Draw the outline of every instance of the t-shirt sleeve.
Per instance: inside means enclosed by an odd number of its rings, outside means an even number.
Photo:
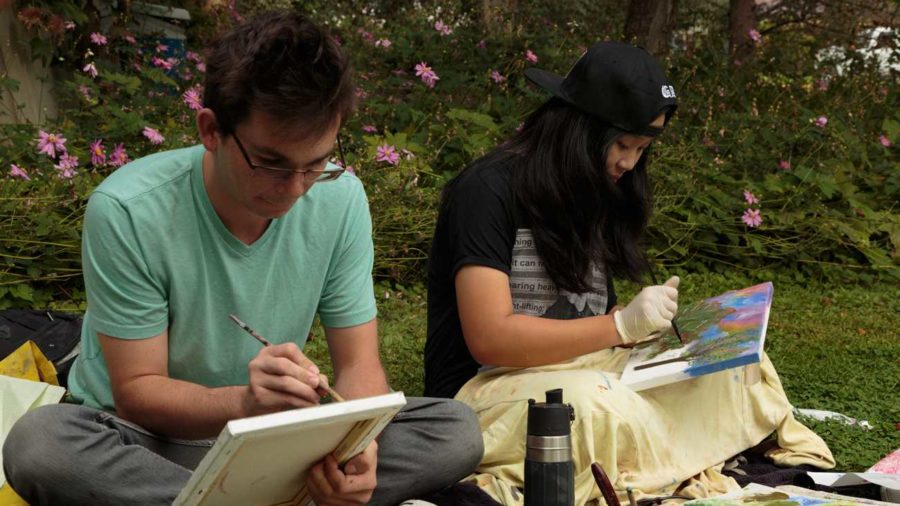
[[[94,193],[88,203],[84,221],[82,243],[82,261],[88,306],[95,330],[106,335],[127,339],[138,339],[157,336],[168,327],[168,306],[164,288],[152,275],[143,256],[138,238],[129,215],[120,202],[102,193]]]
[[[451,279],[465,265],[479,265],[493,268],[510,274],[511,254],[515,233],[515,227],[512,202],[512,192],[508,181],[497,177],[484,177],[479,173],[474,173],[460,181],[454,187],[446,206],[443,218],[448,234],[449,240],[446,244],[450,251]],[[492,170],[486,168],[479,171]]]
[[[374,263],[374,249],[372,237],[372,224],[367,199],[361,183],[357,181],[354,192],[350,198],[342,229],[319,303],[318,311],[321,322],[325,327],[344,328],[359,325],[372,320],[377,315],[372,277],[372,271]]]

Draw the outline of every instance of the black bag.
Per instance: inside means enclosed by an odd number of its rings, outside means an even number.
[[[0,314],[0,359],[7,356],[29,340],[35,342],[40,350],[55,365],[60,386],[67,387],[67,374],[79,350],[82,321],[81,315],[51,311],[23,310],[2,310]]]

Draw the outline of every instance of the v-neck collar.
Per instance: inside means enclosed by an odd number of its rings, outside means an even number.
[[[284,217],[271,219],[266,229],[258,239],[249,245],[238,239],[224,224],[213,206],[204,182],[203,171],[203,158],[206,150],[201,144],[197,149],[192,172],[192,183],[194,198],[206,222],[214,229],[216,234],[231,250],[240,255],[248,257],[263,248],[270,238],[275,235]]]

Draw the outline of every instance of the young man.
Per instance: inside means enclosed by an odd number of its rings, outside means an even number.
[[[64,404],[34,410],[16,423],[3,449],[5,473],[14,489],[32,504],[171,504],[227,420],[316,404],[325,379],[301,350],[316,313],[325,327],[335,374],[335,389],[349,399],[389,392],[379,357],[372,281],[373,248],[367,200],[359,179],[329,163],[341,124],[352,111],[354,93],[349,66],[337,42],[300,14],[270,12],[234,29],[214,44],[208,56],[204,107],[196,116],[202,145],[148,156],[118,170],[98,187],[88,203],[83,234],[83,265],[89,308],[84,321],[81,353],[68,379],[72,396],[82,405]],[[435,491],[471,473],[483,454],[480,431],[472,411],[457,402],[412,398],[379,440],[341,469],[330,455],[312,469],[308,484],[316,504],[391,504]],[[241,317],[273,343],[265,348],[228,320],[229,313]]]

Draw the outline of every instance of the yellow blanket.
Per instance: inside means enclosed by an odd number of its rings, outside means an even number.
[[[722,465],[729,458],[757,444],[776,431],[778,447],[766,454],[780,465],[810,464],[825,469],[834,467],[833,456],[822,439],[793,418],[791,407],[772,363],[764,354],[761,364],[733,369],[636,393],[617,381],[631,351],[618,348],[597,352],[558,364],[524,369],[500,368],[484,371],[466,383],[455,398],[471,406],[479,416],[485,444],[485,455],[475,474],[469,479],[506,506],[524,504],[522,492],[528,398],[543,400],[546,389],[563,388],[565,402],[573,405],[576,418],[572,426],[576,504],[597,504],[601,496],[590,471],[590,464],[597,461],[603,467],[624,504],[626,487],[634,489],[636,499],[676,493],[696,498],[713,496],[740,488],[734,480],[720,473]]]
[[[41,405],[59,402],[65,391],[59,386],[55,368],[33,341],[27,341],[12,353],[0,361],[0,448],[13,424],[24,413]],[[0,506],[27,506],[27,503],[18,496],[5,481],[0,467]],[[0,466],[2,465],[2,456],[0,456]]]

